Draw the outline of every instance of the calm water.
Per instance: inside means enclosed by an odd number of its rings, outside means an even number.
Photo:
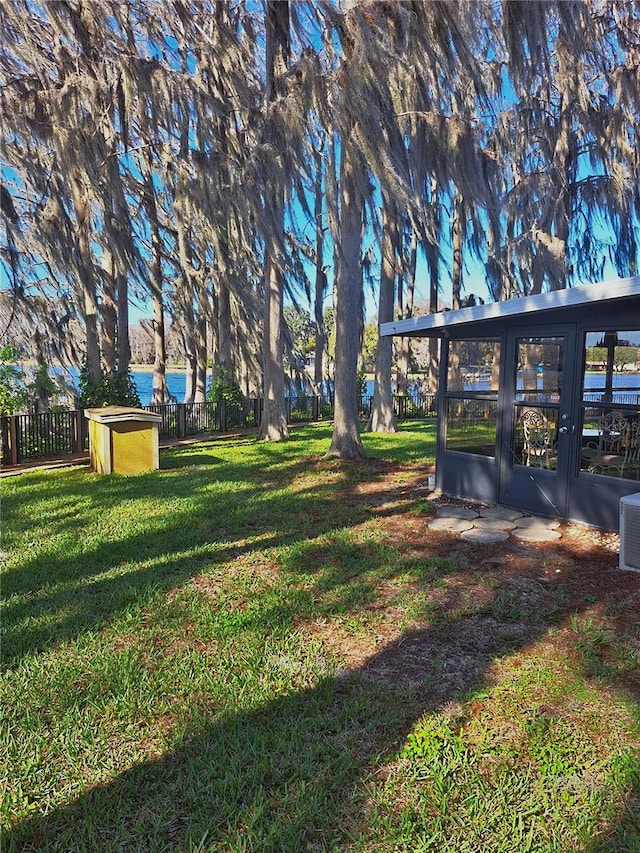
[[[142,405],[147,405],[150,401],[152,393],[152,373],[132,371],[132,374],[140,399]],[[185,373],[167,373],[166,377],[168,392],[175,398],[177,402],[183,402],[186,383],[186,377]]]
[[[152,390],[152,372],[131,371],[142,405],[146,405],[150,402]],[[167,384],[169,392],[178,402],[182,402],[184,398],[186,379],[185,372],[178,373],[167,373]],[[613,387],[640,391],[640,374],[613,374]],[[590,389],[604,388],[605,379],[603,373],[590,373],[585,376],[585,388]],[[465,383],[465,390],[489,390],[489,382]],[[374,384],[372,380],[367,380],[366,395],[372,395],[374,390]],[[77,388],[77,371],[72,369],[68,372]]]
[[[612,384],[614,389],[623,389],[633,391],[640,388],[640,374],[635,374],[625,373],[623,374],[614,374]],[[604,373],[589,373],[585,375],[585,389],[604,389],[605,383],[605,377]],[[464,389],[473,391],[490,390],[490,381],[477,381],[475,382],[465,382]],[[539,388],[542,389],[542,381],[539,379]]]
[[[133,376],[143,405],[147,404],[151,398],[152,382],[152,375],[148,373],[134,373]],[[185,374],[167,374],[167,382],[170,393],[181,403],[183,399],[185,388]],[[630,390],[640,389],[640,374],[623,374],[613,376],[613,389],[624,388]],[[605,379],[603,374],[587,374],[585,378],[585,389],[600,389],[604,388]],[[489,390],[490,382],[478,382],[472,385],[465,385],[465,390]],[[374,383],[371,379],[366,382],[366,394],[371,397],[374,392]]]
[[[152,373],[144,371],[132,371],[132,376],[139,395],[141,404],[146,406],[150,402],[152,391]],[[184,398],[186,379],[185,372],[179,373],[166,373],[168,391],[178,402],[182,402]],[[78,387],[78,370],[75,368],[69,368],[63,371],[52,368],[51,373],[59,372],[64,374],[67,380],[77,389]]]
[[[138,371],[132,370],[131,373],[140,398],[141,405],[149,405],[152,394],[152,373],[145,371]],[[184,398],[186,383],[186,376],[184,372],[178,373],[167,373],[166,376],[168,391],[177,402],[183,402]],[[78,385],[78,371],[72,368],[66,371],[76,389]],[[373,394],[373,382],[368,382],[367,394]]]

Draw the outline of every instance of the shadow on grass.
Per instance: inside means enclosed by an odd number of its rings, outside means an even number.
[[[597,837],[586,846],[585,853],[638,853],[640,849],[640,760],[636,760],[628,764],[626,771],[629,782],[629,790],[619,814],[612,820],[607,828],[597,835]]]
[[[355,670],[321,677],[315,687],[278,696],[256,707],[193,720],[179,745],[160,759],[137,764],[108,783],[88,791],[68,805],[23,822],[4,835],[3,851],[172,851],[203,850],[254,853],[347,850],[359,841],[375,841],[380,849],[395,849],[392,825],[379,818],[374,829],[368,781],[372,772],[397,756],[400,745],[421,714],[441,708],[453,698],[481,693],[491,660],[524,647],[566,614],[552,608],[543,618],[515,629],[486,611],[439,622],[434,628],[402,637]],[[626,806],[597,840],[582,839],[584,846],[570,848],[595,853],[630,853],[638,849],[638,758],[628,757],[617,781],[629,790]],[[541,837],[537,849],[549,849]]]
[[[492,596],[454,616],[449,615],[459,603],[452,588],[431,628],[404,634],[355,669],[337,674],[326,672],[313,687],[285,693],[234,712],[195,712],[177,746],[161,758],[137,764],[106,784],[85,792],[70,804],[25,821],[4,834],[3,851],[205,851],[244,851],[248,853],[349,850],[354,845],[375,842],[378,849],[394,849],[398,815],[373,815],[370,786],[373,773],[395,758],[408,732],[423,714],[444,708],[453,700],[483,695],[491,663],[524,648],[575,613],[575,600],[566,607],[551,584],[543,584],[530,568],[509,578]],[[355,554],[341,547],[331,564],[321,558],[310,543],[308,556],[301,547],[285,570],[299,576],[311,555],[316,561],[306,574],[313,582],[314,606],[306,616],[356,609],[362,579],[351,571]],[[626,803],[597,838],[584,837],[570,849],[599,853],[631,853],[638,849],[638,757],[628,756],[618,767],[617,788],[627,791]],[[297,601],[291,600],[248,611],[237,627],[259,628],[267,638],[271,624],[281,627],[303,614]],[[373,569],[380,556],[373,549],[364,563]],[[475,552],[478,562],[492,550],[480,547]],[[342,592],[329,602],[323,596],[336,588]],[[580,577],[564,575],[563,584],[577,583]],[[551,849],[542,838],[534,849]],[[283,668],[297,663],[282,661]]]
[[[47,814],[27,819],[3,835],[3,851],[197,851],[341,851],[372,840],[382,849],[395,849],[393,815],[372,818],[371,775],[397,756],[400,744],[423,713],[445,708],[451,700],[483,693],[491,663],[524,648],[581,608],[566,605],[552,583],[540,583],[539,570],[528,568],[508,579],[483,600],[463,602],[461,584],[444,587],[430,628],[405,634],[355,669],[341,674],[326,671],[312,687],[288,692],[271,685],[271,698],[233,711],[218,713],[195,709],[178,744],[160,759],[142,762]],[[27,601],[9,602],[4,622],[11,645],[2,648],[6,662],[101,626],[133,605],[147,605],[156,593],[167,593],[211,566],[275,547],[286,548],[279,565],[290,584],[233,614],[232,628],[242,643],[242,630],[252,629],[267,639],[274,628],[289,630],[319,616],[357,614],[362,604],[374,604],[378,586],[370,578],[393,580],[411,571],[417,590],[457,573],[469,581],[496,549],[465,546],[445,536],[431,539],[447,555],[433,563],[413,553],[391,558],[388,549],[366,541],[355,544],[339,532],[372,517],[367,505],[337,500],[324,481],[299,489],[288,505],[271,493],[274,481],[284,485],[309,470],[308,460],[269,470],[264,452],[238,476],[238,465],[216,466],[216,483],[227,487],[216,491],[209,473],[196,471],[186,480],[165,472],[145,478],[110,478],[94,496],[105,507],[136,499],[179,501],[168,519],[142,518],[143,528],[122,540],[102,542],[70,558],[48,553],[29,559],[5,583],[3,595],[28,593]],[[599,853],[638,850],[638,761],[631,757],[619,773],[628,793],[626,805],[599,838],[569,849]],[[339,481],[347,488],[378,477],[374,464],[355,467]],[[365,494],[379,518],[386,515],[384,485]],[[122,559],[141,564],[136,571],[107,574]],[[87,498],[78,482],[67,482],[67,499]],[[563,584],[580,584],[579,569],[562,576]],[[212,607],[225,617],[226,602],[214,600]],[[585,588],[584,605],[601,594]],[[72,525],[74,516],[63,511],[59,523]],[[180,510],[180,500],[195,497],[195,502]],[[245,478],[252,489],[232,489]]]
[[[84,544],[80,553],[71,556],[53,555],[46,551],[22,560],[18,568],[6,572],[3,579],[3,666],[13,666],[22,655],[43,650],[50,644],[57,644],[103,625],[132,606],[142,606],[158,593],[176,588],[205,569],[255,551],[285,546],[307,535],[309,518],[317,519],[317,529],[324,532],[334,529],[335,523],[331,517],[329,500],[324,504],[316,495],[296,496],[297,511],[307,514],[302,530],[297,531],[290,518],[284,515],[281,498],[252,497],[235,494],[225,498],[218,495],[201,501],[197,512],[189,511],[172,513],[171,523],[154,524],[153,519],[141,519],[146,531],[132,533],[125,538]],[[151,485],[162,486],[154,480]]]
[[[15,497],[10,495],[2,501],[6,527],[29,530],[37,513],[45,515],[44,529],[54,544],[22,553],[14,568],[8,564],[3,573],[4,622],[3,663],[11,667],[25,654],[37,652],[101,626],[132,606],[142,606],[156,594],[176,588],[208,566],[224,563],[248,553],[291,546],[357,524],[370,518],[366,504],[336,505],[336,488],[376,479],[385,463],[345,464],[313,458],[300,459],[300,444],[306,440],[300,431],[285,447],[241,438],[235,442],[248,455],[245,461],[224,461],[193,448],[174,448],[164,461],[169,465],[189,461],[189,466],[130,477],[102,477],[75,471],[25,475]],[[301,475],[306,475],[317,466],[321,476],[288,495],[283,492]],[[363,548],[345,545],[351,549],[355,574],[362,572]],[[138,517],[129,518],[123,530],[119,527],[119,509],[129,512],[139,502]],[[349,560],[344,554],[340,561],[342,572]],[[318,562],[310,552],[307,566]]]

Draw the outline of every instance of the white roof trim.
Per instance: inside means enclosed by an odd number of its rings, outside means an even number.
[[[605,302],[635,295],[640,297],[640,275],[628,278],[618,279],[530,296],[522,297],[434,314],[429,314],[381,324],[379,333],[383,336],[415,334],[422,331],[426,332],[433,331],[435,336],[442,335],[447,328],[486,320],[514,316],[520,316],[536,312],[554,310],[596,302]]]

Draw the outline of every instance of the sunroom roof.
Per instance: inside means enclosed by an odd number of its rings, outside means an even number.
[[[579,308],[594,303],[601,305],[634,296],[640,298],[640,275],[628,278],[618,279],[530,296],[515,298],[499,302],[494,302],[456,310],[418,316],[407,319],[380,324],[380,335],[385,336],[394,335],[440,337],[446,335],[449,328],[457,328],[486,321],[497,321],[510,318],[523,318],[527,315],[544,313],[544,319],[563,320],[562,312],[570,313],[566,309]]]

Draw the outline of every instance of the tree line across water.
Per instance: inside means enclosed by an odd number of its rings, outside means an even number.
[[[358,375],[366,342],[365,295],[372,292],[380,323],[414,313],[419,269],[429,312],[474,302],[472,274],[478,273],[490,299],[505,299],[601,278],[605,273],[634,274],[638,264],[640,29],[639,4],[600,0],[581,2],[416,2],[353,0],[234,2],[79,0],[42,4],[29,0],[6,0],[0,6],[0,93],[4,124],[0,141],[0,263],[7,286],[0,298],[1,342],[24,348],[42,369],[54,361],[85,366],[87,390],[125,389],[132,352],[129,316],[130,303],[149,304],[153,316],[144,327],[153,349],[153,402],[167,401],[166,371],[170,346],[185,358],[188,400],[204,401],[209,364],[221,383],[265,399],[260,428],[263,439],[286,439],[285,375],[297,358],[294,343],[307,316],[312,384],[321,389],[331,353],[335,383],[335,418],[331,452],[348,458],[363,454],[358,431]],[[391,384],[393,358],[401,382],[411,363],[409,340],[378,339],[373,333],[372,357],[376,382],[369,428],[394,429]],[[432,386],[436,379],[437,349],[434,342],[424,354]]]

